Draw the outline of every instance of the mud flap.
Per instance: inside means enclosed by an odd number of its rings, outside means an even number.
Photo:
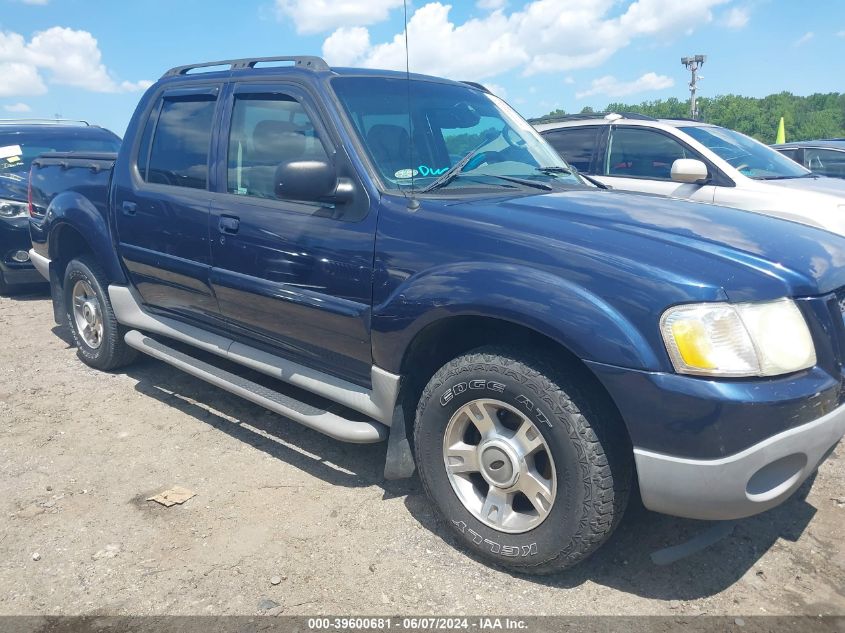
[[[391,427],[389,433],[387,451],[384,470],[384,477],[388,480],[396,480],[411,477],[415,471],[415,465],[409,441],[407,437],[407,430],[402,405],[397,405],[394,409]]]
[[[49,271],[51,295],[54,320],[57,325],[63,325],[65,322],[65,316],[63,296],[62,279],[60,279],[54,265],[51,265]]]

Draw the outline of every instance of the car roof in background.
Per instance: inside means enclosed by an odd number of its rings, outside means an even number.
[[[678,128],[685,127],[718,127],[712,124],[689,119],[659,119],[636,113],[620,113],[610,112],[608,113],[590,113],[529,119],[530,123],[542,131],[567,127],[573,127],[589,125],[598,125],[623,124],[645,126],[653,126],[659,124]]]
[[[7,137],[12,135],[21,137],[25,136],[31,138],[55,137],[92,139],[103,138],[114,138],[121,140],[114,132],[102,127],[83,124],[73,125],[62,123],[42,123],[3,121],[0,125],[0,138]]]
[[[776,149],[787,148],[798,148],[805,147],[816,148],[845,149],[845,139],[838,138],[840,139],[828,139],[800,141],[772,145],[772,147]]]

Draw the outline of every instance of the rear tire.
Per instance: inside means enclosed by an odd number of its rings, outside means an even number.
[[[105,371],[113,370],[131,363],[137,357],[137,351],[125,344],[124,337],[127,330],[117,322],[107,291],[108,286],[105,275],[94,259],[85,255],[70,261],[65,271],[63,290],[65,317],[77,347],[77,354],[82,361],[90,367]]]
[[[633,455],[627,435],[605,393],[575,376],[566,375],[550,362],[516,349],[499,347],[481,349],[456,358],[440,369],[427,384],[418,406],[414,432],[416,461],[426,494],[468,550],[484,560],[514,572],[533,574],[550,574],[571,567],[589,556],[609,538],[622,516],[628,500],[633,472]]]

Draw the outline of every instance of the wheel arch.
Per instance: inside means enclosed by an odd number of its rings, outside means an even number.
[[[611,425],[624,435],[630,445],[630,433],[612,395],[584,362],[561,342],[535,329],[504,319],[475,315],[458,315],[437,320],[421,330],[414,338],[404,354],[400,372],[402,379],[398,402],[402,409],[407,437],[411,437],[416,416],[416,409],[425,386],[438,369],[454,358],[478,349],[493,346],[533,353],[565,374],[575,382],[584,396],[594,398],[594,405],[604,410]]]
[[[55,266],[59,279],[63,278],[64,267],[74,257],[87,252],[94,258],[101,267],[111,283],[126,283],[126,279],[114,246],[106,216],[106,208],[101,209],[84,196],[71,190],[56,196],[50,204],[47,216],[52,218],[48,239],[48,255]]]

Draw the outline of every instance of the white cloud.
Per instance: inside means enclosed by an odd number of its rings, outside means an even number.
[[[617,0],[533,0],[520,9],[509,12],[499,10],[459,23],[450,20],[451,5],[431,1],[417,9],[409,19],[408,34],[412,70],[455,78],[480,80],[516,69],[527,75],[570,70],[598,66],[637,38],[665,39],[677,36],[713,19],[712,9],[729,0],[636,0],[619,14]],[[383,42],[372,42],[369,31],[361,26],[354,28],[339,28],[324,42],[323,53],[330,63],[392,69],[404,69],[404,31]]]
[[[28,95],[39,95],[47,92],[47,88],[36,68],[25,63],[0,61],[0,97],[6,97]]]
[[[491,82],[484,82],[484,86],[492,93],[503,99],[507,99],[507,91],[502,85]]]
[[[31,107],[25,103],[20,102],[12,104],[6,105],[5,104],[4,108],[7,112],[16,113],[27,113],[31,111]]]
[[[674,86],[674,80],[670,77],[650,72],[632,81],[623,82],[610,75],[593,80],[589,89],[581,92],[576,92],[576,98],[580,99],[585,97],[597,95],[605,95],[611,97],[620,97],[642,92],[662,90]]]
[[[836,35],[841,38],[845,38],[845,30],[840,30]]]
[[[477,0],[476,5],[479,9],[483,10],[487,10],[491,11],[501,9],[507,4],[507,0]]]
[[[728,28],[735,29],[741,29],[745,27],[749,21],[750,17],[750,10],[746,7],[732,7],[724,17],[724,23]]]
[[[20,0],[22,3],[30,5],[47,5],[49,0]]]
[[[339,27],[368,25],[383,21],[387,18],[391,10],[403,6],[403,0],[368,0],[364,3],[360,0],[274,0],[279,18],[289,18],[295,23],[298,33],[316,33],[329,31]]]
[[[102,62],[102,55],[96,39],[89,32],[61,27],[53,27],[44,31],[37,32],[28,43],[22,35],[12,32],[0,32],[0,96],[29,95],[43,94],[47,89],[44,79],[45,73],[51,83],[77,87],[97,92],[124,92],[141,90],[152,84],[148,81],[129,82],[116,80]]]
[[[807,32],[799,38],[793,42],[793,47],[799,47],[811,41],[815,36],[814,32]]]

